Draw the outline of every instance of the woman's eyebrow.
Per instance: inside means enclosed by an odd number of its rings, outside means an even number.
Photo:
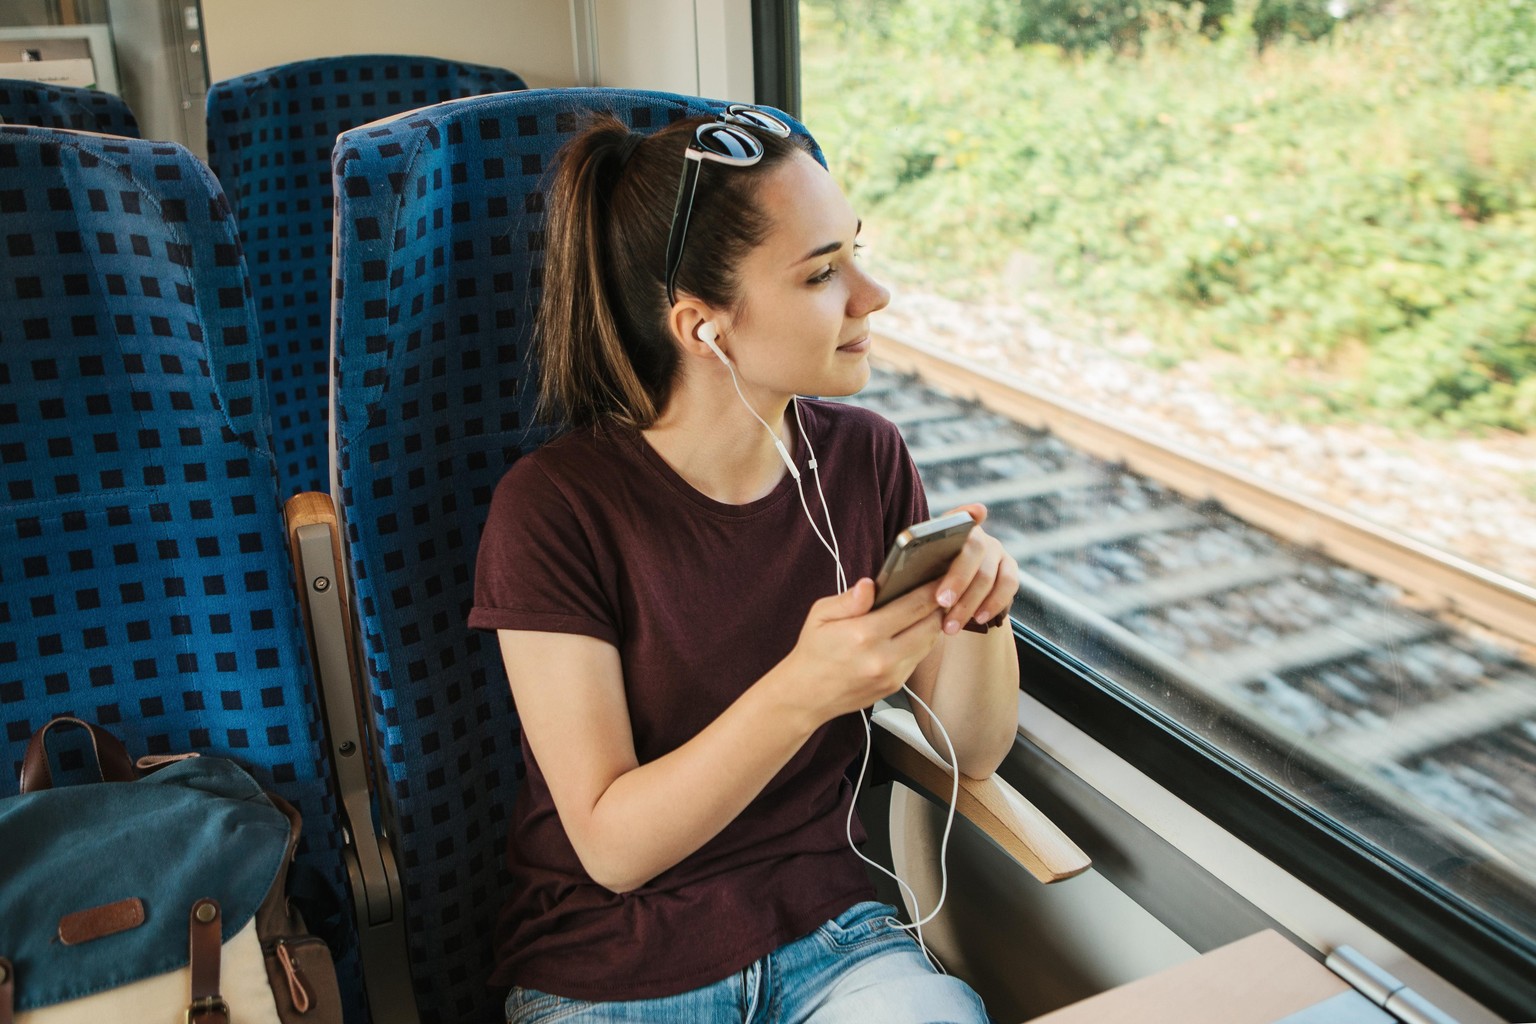
[[[842,243],[838,241],[833,241],[816,248],[799,259],[795,265],[835,252],[842,248]],[[856,224],[855,237],[862,231],[862,219],[859,219]]]
[[[815,258],[835,252],[842,248],[842,243],[839,241],[833,241],[819,247],[806,254],[797,261],[796,264],[806,262]]]

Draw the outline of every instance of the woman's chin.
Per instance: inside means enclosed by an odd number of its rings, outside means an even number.
[[[870,364],[867,358],[860,358],[855,366],[844,366],[839,373],[829,375],[825,388],[818,393],[826,397],[848,397],[858,393],[868,384],[871,374]]]

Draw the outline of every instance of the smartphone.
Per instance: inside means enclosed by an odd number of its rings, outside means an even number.
[[[891,548],[876,581],[876,594],[873,607],[878,608],[912,590],[941,577],[962,548],[975,522],[970,513],[960,511],[915,524],[898,535]]]

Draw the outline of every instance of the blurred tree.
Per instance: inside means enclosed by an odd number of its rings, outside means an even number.
[[[1426,43],[1439,53],[1457,79],[1467,84],[1481,86],[1522,86],[1536,89],[1536,0],[1415,0],[1415,6],[1421,10],[1430,29]]]
[[[1221,33],[1224,19],[1232,15],[1235,0],[1023,0],[1002,5],[1011,15],[1007,31],[1017,45],[1041,44],[1054,45],[1072,53],[1105,48],[1121,53],[1139,50],[1148,29],[1154,25],[1190,25],[1211,38]]]
[[[1221,35],[1232,18],[1249,16],[1260,50],[1286,36],[1312,42],[1331,33],[1337,23],[1382,8],[1384,0],[806,0],[829,10],[844,29],[872,32],[881,39],[916,32],[936,46],[973,47],[988,40],[1003,38],[1017,46],[1048,45],[1074,54],[1107,49],[1116,53],[1139,53],[1150,28],[1187,29],[1214,39]],[[1536,0],[1513,0],[1516,6],[1529,2],[1536,10]],[[1457,3],[1461,0],[1428,0],[1441,3]]]
[[[1310,42],[1328,35],[1340,20],[1353,14],[1351,0],[1261,0],[1254,12],[1252,26],[1260,50],[1287,36]]]

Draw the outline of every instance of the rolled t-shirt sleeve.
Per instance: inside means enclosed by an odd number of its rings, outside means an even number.
[[[587,635],[617,645],[620,639],[612,595],[604,584],[604,572],[593,543],[590,522],[576,513],[556,482],[529,458],[517,462],[501,479],[492,500],[476,557],[474,603],[467,624],[474,629],[543,631]]]

